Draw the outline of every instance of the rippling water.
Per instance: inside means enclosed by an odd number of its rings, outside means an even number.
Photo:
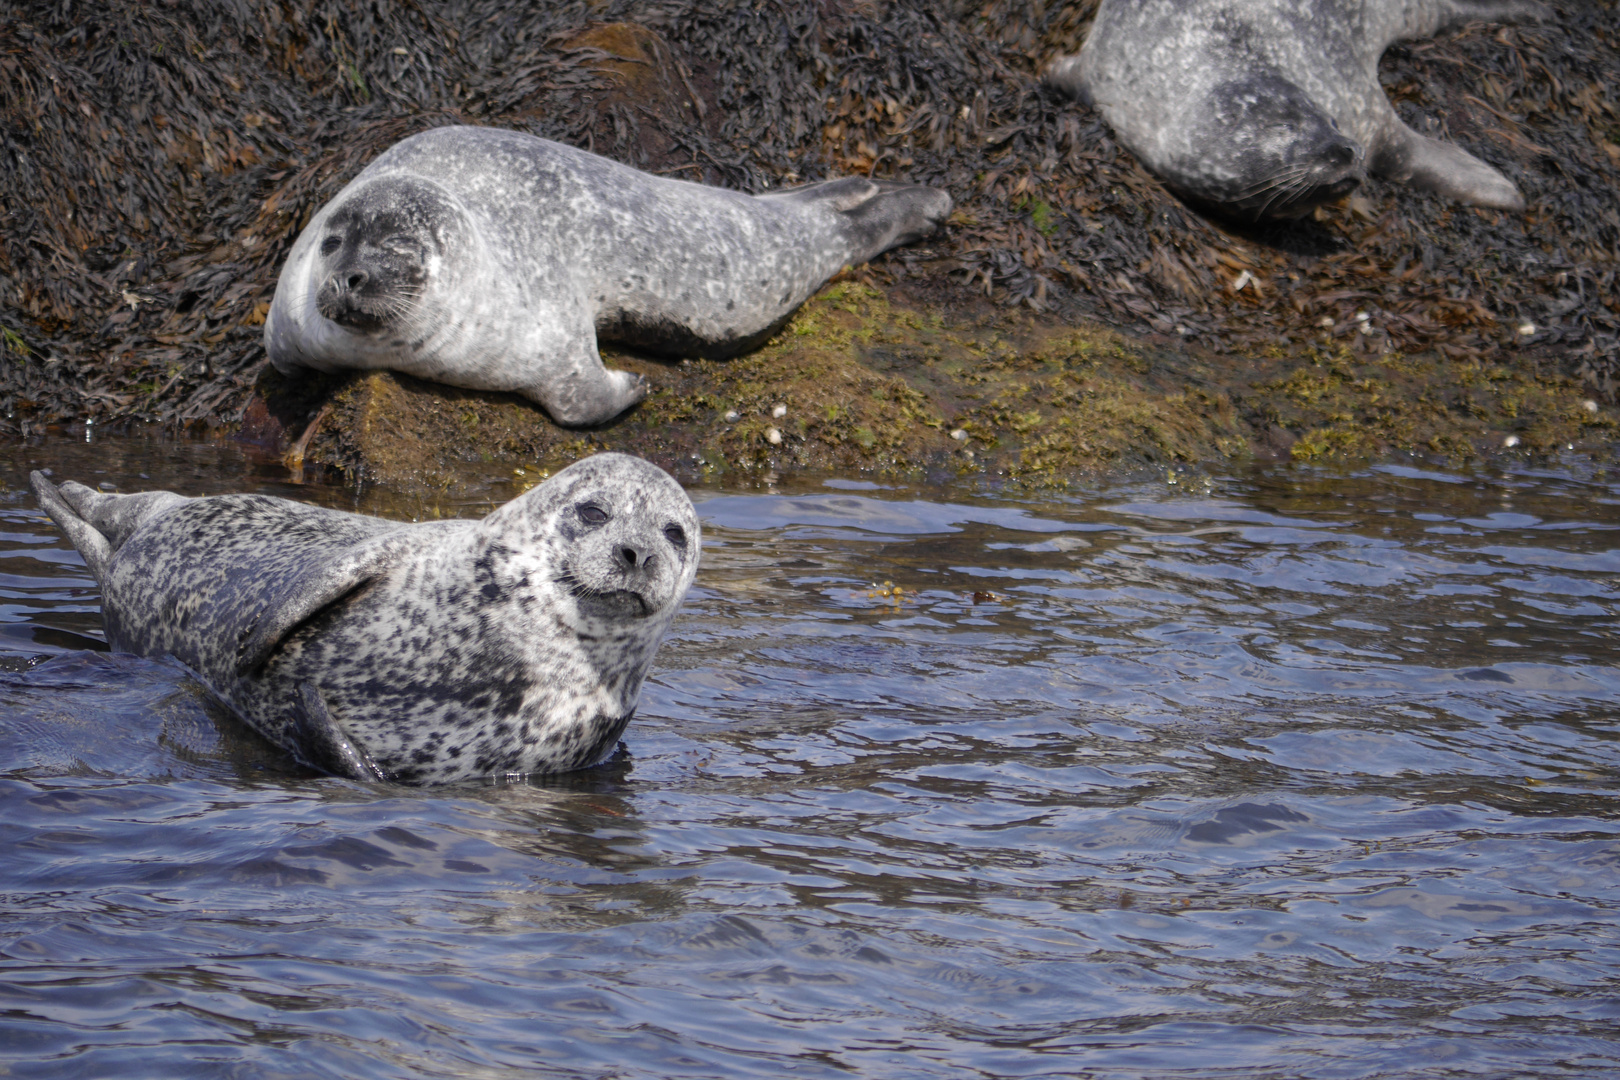
[[[234,447],[133,438],[12,447],[0,483],[0,1060],[16,1076],[466,1077],[1595,1077],[1620,1071],[1620,827],[1616,813],[1620,485],[1579,470],[1454,475],[1398,466],[1336,475],[1281,469],[1208,482],[1140,485],[1047,502],[827,480],[762,494],[694,490],[706,531],[699,581],[659,658],[621,756],[596,770],[535,784],[407,790],[305,773],[243,728],[175,665],[99,652],[98,599],[82,565],[22,490],[26,467],[126,489],[261,490],[352,507],[352,493],[290,484]],[[478,512],[512,492],[494,482],[442,505],[363,502],[396,516]]]

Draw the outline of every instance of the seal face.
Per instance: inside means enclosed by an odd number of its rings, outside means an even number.
[[[1548,9],[1530,0],[1102,0],[1091,32],[1078,55],[1058,58],[1045,73],[1049,85],[1095,104],[1123,144],[1182,198],[1220,214],[1249,221],[1300,216],[1353,190],[1367,173],[1438,192],[1468,204],[1522,211],[1524,202],[1512,181],[1458,147],[1419,135],[1400,122],[1377,79],[1378,58],[1395,41],[1419,39],[1469,20],[1522,21],[1549,18]]]
[[[79,549],[103,590],[103,618],[114,650],[180,659],[258,730],[307,763],[338,775],[430,784],[487,775],[565,771],[594,764],[612,750],[634,712],[646,671],[696,572],[701,532],[691,501],[667,473],[635,457],[606,453],[582,460],[480,520],[403,524],[254,494],[188,498],[166,492],[110,496],[70,482],[58,488],[38,472],[31,478],[43,506]]]
[[[601,337],[672,355],[726,356],[762,342],[836,271],[933,232],[952,209],[948,193],[924,186],[849,178],[756,196],[650,175],[593,154],[521,133],[487,128],[443,127],[412,136],[384,152],[313,218],[289,251],[263,332],[270,360],[280,371],[388,368],[462,387],[522,392],[564,424],[601,424],[642,398],[647,389],[638,376],[603,368],[596,344]]]
[[[357,334],[378,334],[394,327],[408,327],[432,271],[465,249],[466,216],[435,186],[401,177],[385,179],[363,187],[325,221],[326,229],[316,250],[327,269],[316,295],[315,306],[322,317]]]

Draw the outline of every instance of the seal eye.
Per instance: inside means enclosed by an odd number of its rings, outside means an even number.
[[[686,535],[683,529],[677,525],[671,524],[663,530],[664,534],[671,544],[676,547],[682,549],[686,548],[687,540]]]
[[[342,240],[340,236],[329,236],[322,241],[319,250],[321,255],[325,256],[329,256],[338,250],[342,244]]]
[[[593,504],[582,504],[576,508],[580,520],[589,525],[596,526],[606,523],[609,517],[608,513],[602,508]]]

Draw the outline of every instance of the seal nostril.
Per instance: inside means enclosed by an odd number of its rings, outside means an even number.
[[[640,551],[630,546],[621,546],[618,553],[621,560],[628,568],[635,568],[643,562]]]
[[[349,275],[346,280],[346,287],[350,290],[354,290],[360,288],[367,280],[367,275],[363,272],[354,272]]]

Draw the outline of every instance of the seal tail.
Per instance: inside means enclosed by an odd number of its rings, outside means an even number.
[[[84,495],[96,495],[88,489],[71,481],[59,488],[38,470],[30,473],[30,482],[42,508],[65,534],[84,559],[87,567],[98,583],[104,585],[107,568],[111,561],[114,549],[105,536],[81,515],[79,507]]]
[[[852,250],[847,261],[852,264],[864,262],[888,249],[927,237],[940,227],[953,209],[953,201],[947,191],[922,185],[855,177],[847,177],[783,191],[760,197],[813,205],[824,205],[838,214],[852,234]]]

